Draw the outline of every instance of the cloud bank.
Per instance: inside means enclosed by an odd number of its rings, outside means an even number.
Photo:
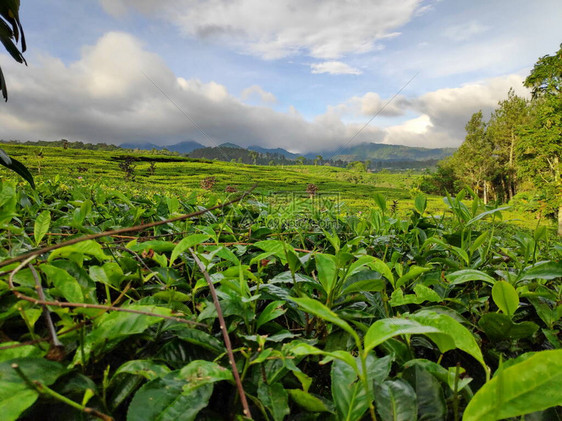
[[[80,59],[68,64],[47,55],[27,68],[2,57],[10,91],[10,101],[4,105],[0,117],[3,138],[25,140],[54,140],[62,138],[92,142],[122,143],[147,141],[163,145],[190,139],[212,146],[225,142],[233,142],[242,146],[259,145],[266,147],[280,147],[299,152],[332,150],[347,142],[388,100],[373,92],[328,107],[325,113],[307,121],[293,106],[283,113],[270,108],[276,97],[257,85],[249,86],[238,98],[229,93],[226,87],[216,82],[203,82],[197,79],[187,79],[177,76],[157,54],[146,50],[139,40],[127,33],[111,32],[101,37],[94,46],[83,47]],[[481,109],[489,113],[513,86],[519,94],[527,93],[521,86],[522,76],[511,75],[464,85],[460,88],[440,89],[414,98],[398,97],[379,114],[387,119],[396,119],[395,124],[378,127],[376,119],[352,140],[354,144],[362,142],[379,142],[433,147],[458,146],[464,136],[464,126],[472,113]]]

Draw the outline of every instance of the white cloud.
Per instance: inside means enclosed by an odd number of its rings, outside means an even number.
[[[506,98],[509,88],[513,88],[517,95],[529,97],[529,91],[522,86],[523,77],[519,75],[508,75],[467,84],[457,88],[441,89],[427,93],[417,98],[410,99],[409,106],[412,110],[421,114],[420,116],[395,126],[388,127],[384,142],[391,144],[402,144],[410,146],[440,147],[459,146],[465,136],[465,125],[473,113],[482,110],[486,120],[497,106],[498,102]]]
[[[219,83],[177,77],[156,54],[145,50],[140,42],[129,34],[113,32],[105,35],[94,45],[82,49],[82,56],[78,61],[68,64],[48,55],[24,68],[3,58],[5,75],[9,75],[10,101],[4,106],[0,116],[3,138],[26,140],[53,140],[64,138],[83,141],[116,143],[148,141],[164,145],[187,139],[195,139],[210,146],[229,141],[245,146],[255,144],[267,147],[282,147],[302,152],[336,147],[352,135],[357,128],[343,123],[336,114],[329,112],[313,121],[307,121],[294,107],[285,113],[275,111],[268,107],[247,105],[232,95]],[[250,87],[245,94],[252,95],[259,94],[266,99],[274,99],[273,95],[258,87]],[[361,141],[371,140],[378,129],[373,127],[360,136]]]
[[[358,75],[362,73],[359,69],[351,67],[347,64],[340,61],[325,61],[327,62],[315,63],[311,64],[311,70],[313,74],[329,73],[335,75],[343,74],[347,74]]]
[[[443,32],[444,36],[451,39],[455,41],[466,41],[472,38],[476,35],[486,32],[489,28],[481,23],[474,21],[469,21],[471,22],[466,22],[446,28]]]
[[[265,91],[264,89],[257,85],[253,85],[243,90],[241,94],[241,98],[243,101],[254,100],[257,98],[259,101],[265,104],[273,104],[277,102],[277,99],[273,93]]]
[[[397,35],[395,30],[410,21],[418,9],[422,8],[422,0],[359,0],[343,2],[339,0],[280,0],[276,1],[250,0],[116,0],[110,3],[106,0],[101,0],[106,12],[116,15],[125,7],[131,7],[148,14],[157,14],[173,22],[187,35],[206,38],[215,38],[234,45],[244,52],[254,54],[266,59],[275,59],[301,53],[320,59],[336,59],[350,53],[364,53],[377,49],[377,41]]]
[[[376,114],[383,116],[400,116],[404,113],[408,105],[408,100],[402,96],[398,96],[392,100],[388,99],[382,99],[379,94],[372,92],[368,92],[360,97],[355,96],[351,98],[345,103],[340,105],[342,112],[354,115],[355,116],[372,116]]]
[[[100,38],[95,45],[83,48],[80,59],[69,64],[49,56],[33,61],[28,68],[23,68],[5,55],[1,56],[10,91],[10,101],[4,105],[0,117],[3,138],[26,140],[67,138],[73,140],[119,143],[129,141],[148,141],[164,145],[193,138],[209,145],[230,141],[245,146],[281,147],[301,152],[335,149],[353,138],[353,144],[364,142],[380,142],[421,146],[458,146],[464,137],[464,127],[472,113],[482,109],[487,116],[512,86],[520,96],[528,94],[521,84],[523,76],[517,74],[466,84],[458,88],[439,89],[414,98],[398,97],[380,114],[390,119],[412,114],[409,120],[385,128],[377,127],[377,121],[363,129],[364,120],[378,111],[386,102],[375,92],[351,98],[341,104],[328,107],[326,112],[310,121],[305,119],[294,106],[284,113],[273,110],[268,105],[258,106],[241,102],[257,96],[265,104],[276,97],[257,85],[247,88],[239,99],[230,94],[225,86],[215,81],[203,82],[195,78],[187,79],[176,76],[158,55],[146,50],[140,41],[129,34],[112,32]],[[346,124],[347,116],[359,117],[362,121]]]

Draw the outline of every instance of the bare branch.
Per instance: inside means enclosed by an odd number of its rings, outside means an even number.
[[[251,414],[241,380],[237,368],[233,353],[232,347],[225,322],[215,288],[209,274],[204,265],[193,250],[190,248],[189,250],[197,265],[205,278],[210,289],[214,305],[216,309],[227,352],[237,387],[243,409],[244,415],[252,420]]]

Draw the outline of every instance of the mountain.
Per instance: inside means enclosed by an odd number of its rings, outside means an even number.
[[[129,149],[152,150],[153,149],[159,150],[166,149],[173,152],[184,153],[184,154],[189,153],[194,150],[200,148],[205,147],[196,141],[190,140],[185,141],[170,145],[157,145],[149,142],[139,143],[129,142],[131,143],[123,143],[118,146],[122,147],[120,148]]]
[[[338,150],[307,154],[306,157],[314,158],[318,155],[322,155],[324,159],[340,160],[347,161],[363,160],[380,161],[418,161],[441,160],[451,155],[455,152],[456,148],[432,148],[412,147],[401,145],[392,145],[376,143],[363,143],[356,145],[342,148]]]
[[[224,148],[241,149],[245,149],[240,146],[230,142],[226,142],[221,144],[217,147]]]
[[[123,143],[118,146],[124,149],[133,149],[148,150],[157,149],[155,150],[160,150],[164,147],[151,143],[146,142],[142,143],[138,143],[131,142],[127,143]]]
[[[164,146],[170,151],[181,153],[185,153],[184,154],[192,152],[194,150],[204,147],[203,145],[198,142],[191,140],[181,142],[172,145]]]
[[[251,145],[246,149],[251,150],[264,154],[278,154],[284,156],[289,159],[295,159],[300,155],[294,154],[282,148],[266,148],[255,145]]]

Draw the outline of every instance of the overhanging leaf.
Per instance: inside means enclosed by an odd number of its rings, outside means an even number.
[[[490,421],[515,417],[546,409],[558,405],[562,405],[562,350],[549,350],[536,353],[527,359],[504,369],[487,383],[477,392],[469,403],[464,413],[463,421]]]

